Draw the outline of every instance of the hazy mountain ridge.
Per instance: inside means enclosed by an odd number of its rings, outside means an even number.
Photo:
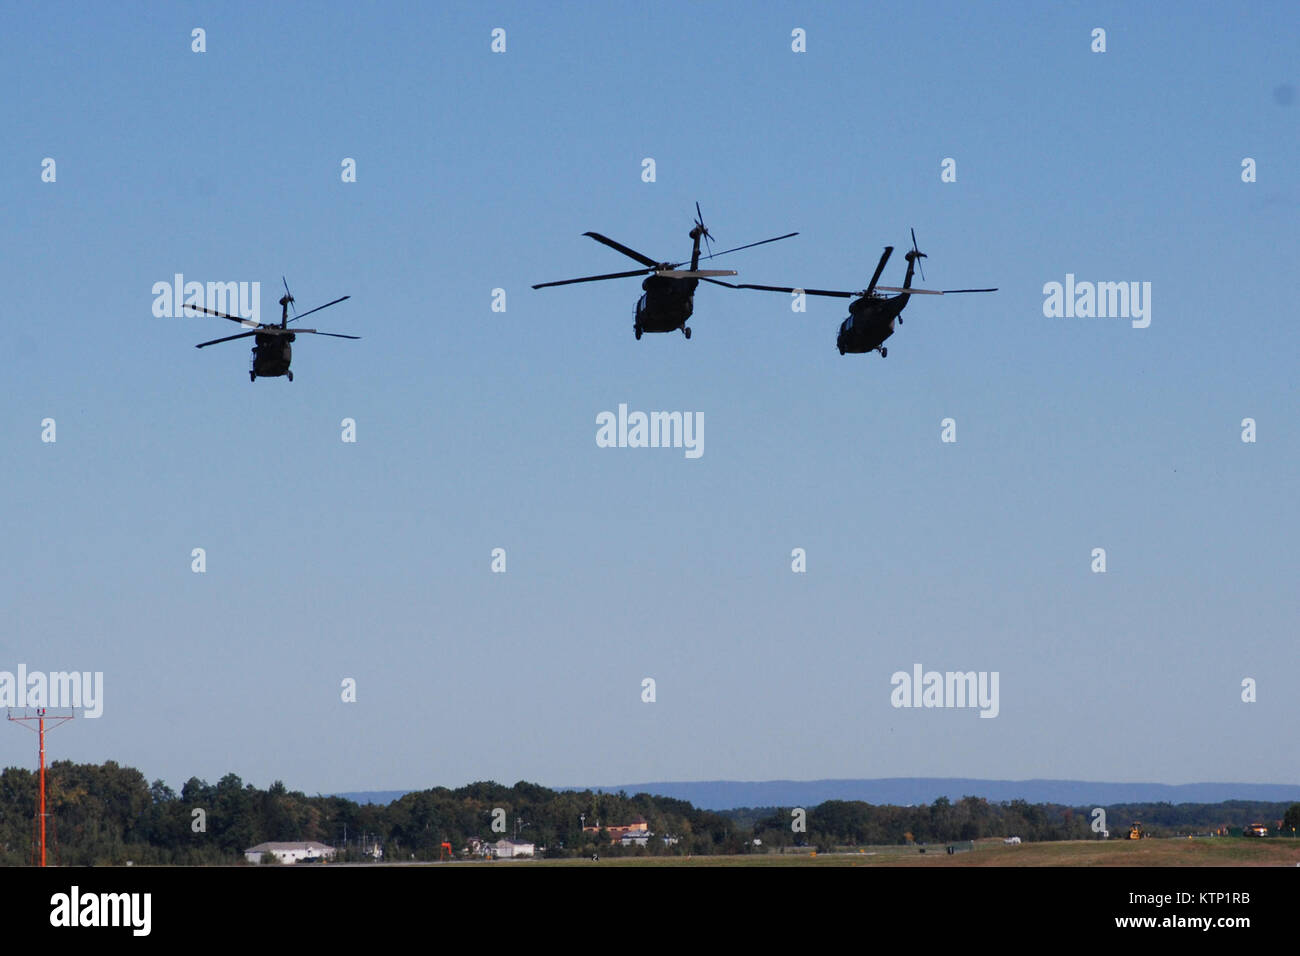
[[[970,794],[994,802],[1017,800],[1072,806],[1162,802],[1177,803],[1218,803],[1231,800],[1278,802],[1300,801],[1300,784],[1220,783],[1211,782],[1179,784],[1092,782],[1071,780],[1034,779],[1021,781],[962,778],[886,778],[878,779],[829,779],[806,781],[713,781],[638,783],[603,786],[561,786],[555,790],[645,793],[685,800],[702,809],[727,810],[743,807],[813,806],[829,800],[861,801],[878,805],[927,805],[942,796],[954,801]],[[361,791],[334,794],[358,803],[388,803],[411,791]]]

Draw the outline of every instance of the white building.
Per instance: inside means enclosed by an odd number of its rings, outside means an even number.
[[[334,848],[318,842],[310,841],[306,842],[265,842],[246,850],[244,854],[247,861],[254,864],[260,864],[266,854],[272,854],[281,864],[291,864],[306,860],[332,860],[336,852]]]
[[[535,844],[527,842],[517,842],[504,838],[491,845],[496,858],[503,859],[535,856]]]

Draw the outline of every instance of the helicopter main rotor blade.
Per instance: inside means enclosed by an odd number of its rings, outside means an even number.
[[[672,270],[662,270],[654,273],[656,276],[672,278],[703,278],[721,276],[733,276],[739,274],[734,270],[696,270],[692,271]]]
[[[741,286],[711,278],[706,277],[702,277],[702,281],[708,282],[734,289],[742,288]]]
[[[875,288],[877,282],[893,250],[893,246],[886,246],[866,290],[864,294],[869,295]]]
[[[847,292],[811,289],[802,289],[794,287],[779,287],[750,284],[741,284],[734,287],[738,288],[790,293],[801,292],[805,294],[823,296],[849,298],[854,298],[864,294],[859,292]]]
[[[234,316],[191,304],[184,304],[184,308],[197,310],[206,314],[238,322],[248,328],[257,328],[258,324],[249,319]]]
[[[793,232],[788,234],[744,245],[705,256],[701,257],[703,259],[710,259],[745,249],[780,240],[797,236],[799,232]]]
[[[312,329],[297,329],[292,331],[298,334],[315,334],[354,340],[360,339],[360,336],[326,332]]]
[[[203,348],[211,345],[243,338],[258,334],[256,331],[237,334],[221,338],[196,345],[196,348]]]
[[[644,255],[598,233],[592,232],[586,232],[582,235],[592,238],[651,268],[656,267],[660,264]]]
[[[348,295],[332,301],[303,313],[297,315],[290,321],[296,321],[312,313],[346,300],[350,298],[350,295]]]
[[[283,328],[278,325],[263,326],[255,333],[249,333],[273,336],[282,335],[318,334],[351,339],[358,339],[362,337],[336,333],[330,333],[314,329],[296,328]]]
[[[533,289],[594,281],[645,275],[648,270],[643,269],[632,271],[584,277],[567,280],[549,282],[533,285]]]
[[[884,291],[902,293],[938,295],[998,291],[998,288],[986,289],[931,290],[914,288],[894,287],[876,287],[880,291]]]

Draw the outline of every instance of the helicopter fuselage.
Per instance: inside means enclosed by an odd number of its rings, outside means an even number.
[[[287,334],[259,334],[255,338],[256,345],[252,348],[252,362],[251,377],[276,377],[288,375],[292,356],[291,342],[296,338],[292,332]]]
[[[226,342],[254,337],[249,381],[255,381],[257,377],[286,377],[291,383],[295,377],[290,369],[292,354],[291,344],[298,334],[309,334],[356,340],[359,336],[298,327],[292,331],[288,330],[290,304],[294,301],[288,290],[287,279],[285,283],[286,294],[279,300],[282,307],[280,324],[260,324],[250,331],[243,332],[196,344],[199,349]],[[239,323],[246,328],[252,324],[250,320],[187,302],[187,308]],[[300,314],[299,319],[346,300],[351,296],[344,296]]]
[[[906,305],[910,295],[904,293],[891,297],[866,296],[853,301],[849,307],[850,315],[841,324],[836,343],[840,353],[865,353],[878,350],[893,333],[895,320]]]
[[[659,276],[649,276],[641,283],[644,293],[637,302],[635,314],[634,330],[638,339],[643,332],[663,333],[681,330],[689,336],[686,323],[693,313],[693,296],[700,280],[693,278],[682,279]]]
[[[700,270],[701,241],[711,237],[703,222],[698,203],[696,204],[697,219],[689,234],[692,241],[692,251],[688,269],[681,269],[688,261],[674,262],[656,261],[599,233],[589,231],[583,234],[642,264],[643,269],[534,284],[534,289],[612,279],[628,278],[649,273],[642,281],[643,294],[636,304],[634,316],[634,333],[638,341],[644,332],[664,333],[680,330],[688,340],[693,330],[686,324],[693,313],[693,297],[700,280],[716,282],[718,276],[735,276],[735,270]],[[798,235],[791,233],[715,253],[711,252],[704,258],[711,258]],[[721,285],[735,287],[725,282],[717,282]]]

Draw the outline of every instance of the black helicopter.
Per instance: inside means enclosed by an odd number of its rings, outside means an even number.
[[[297,334],[316,334],[347,339],[358,340],[359,336],[325,332],[314,329],[289,328],[289,308],[295,301],[289,290],[286,279],[282,278],[286,293],[278,300],[282,308],[281,324],[255,324],[248,320],[188,303],[184,306],[207,314],[238,322],[250,331],[198,344],[196,348],[203,348],[215,344],[255,336],[255,344],[252,350],[252,367],[249,373],[251,383],[258,377],[271,377],[286,376],[291,383],[294,375],[290,369],[292,351],[290,346]],[[351,296],[345,296],[300,314],[295,313],[293,322],[312,313],[346,300]]]
[[[739,284],[731,287],[791,293],[799,291],[809,295],[837,297],[855,299],[848,305],[850,316],[842,322],[836,341],[840,354],[879,351],[882,357],[887,357],[887,348],[882,343],[893,334],[895,318],[902,325],[901,313],[913,294],[936,295],[998,291],[993,289],[926,290],[910,287],[918,260],[928,257],[918,251],[914,228],[912,232],[913,248],[905,254],[908,264],[903,287],[877,287],[877,282],[894,247],[886,246],[866,291],[848,292],[748,284]],[[893,296],[884,296],[882,292],[900,293]]]
[[[710,254],[702,257],[708,259],[797,235],[792,233],[715,253],[711,253],[711,234],[702,222],[702,215],[697,201],[697,217],[689,234],[694,244],[688,270],[679,269],[688,262],[657,262],[644,255],[598,233],[588,232],[583,234],[641,263],[647,268],[631,271],[536,284],[533,289],[585,282],[645,275],[651,273],[642,282],[644,293],[637,302],[634,321],[634,336],[639,340],[644,332],[671,332],[680,329],[688,340],[691,336],[691,329],[685,325],[693,312],[693,298],[699,279],[734,288],[730,283],[718,282],[712,277],[737,275],[736,270],[699,270],[701,238],[709,244]]]

